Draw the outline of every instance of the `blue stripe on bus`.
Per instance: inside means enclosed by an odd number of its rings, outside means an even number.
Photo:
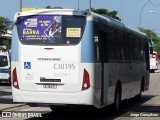
[[[0,69],[0,73],[9,73],[9,69]]]
[[[17,31],[17,27],[15,26],[14,26],[12,34],[12,44],[11,48],[12,46],[11,51],[12,49],[11,54],[11,61],[16,61],[14,62],[19,61],[19,56],[18,58],[19,52],[19,39]]]
[[[94,47],[93,32],[93,22],[91,21],[87,21],[86,27],[84,33],[84,34],[81,41],[81,62],[84,63],[94,63]]]

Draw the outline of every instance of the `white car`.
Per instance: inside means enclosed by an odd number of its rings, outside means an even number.
[[[6,83],[9,82],[10,83],[11,82],[10,77],[10,59],[8,51],[3,49],[4,50],[0,49],[0,82],[5,81]]]

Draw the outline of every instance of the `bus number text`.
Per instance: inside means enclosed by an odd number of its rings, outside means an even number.
[[[68,70],[75,69],[75,65],[73,64],[65,64],[55,63],[53,66],[54,69],[67,69]]]

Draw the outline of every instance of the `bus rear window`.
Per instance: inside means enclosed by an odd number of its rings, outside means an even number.
[[[23,16],[18,18],[17,25],[19,40],[20,40],[22,44],[41,45],[61,45],[78,44],[80,41],[84,31],[86,20],[87,19],[83,16],[71,16],[53,15],[35,15],[33,16]]]
[[[4,67],[9,65],[8,64],[7,56],[0,56],[0,67]]]

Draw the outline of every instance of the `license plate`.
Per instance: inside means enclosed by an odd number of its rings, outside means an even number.
[[[43,88],[56,89],[57,89],[57,85],[55,84],[46,84],[42,86],[44,87]]]

